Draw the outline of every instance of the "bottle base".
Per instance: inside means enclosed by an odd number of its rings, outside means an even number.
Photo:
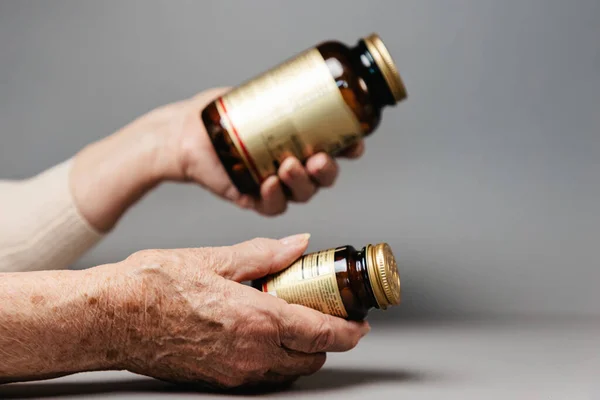
[[[236,148],[226,128],[221,125],[221,118],[214,102],[206,107],[201,113],[201,117],[215,151],[218,157],[235,187],[242,193],[256,197],[260,196],[260,186],[255,180]]]

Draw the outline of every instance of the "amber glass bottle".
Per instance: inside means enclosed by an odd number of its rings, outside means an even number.
[[[303,162],[313,154],[322,151],[335,155],[361,138],[373,132],[380,122],[382,108],[392,106],[407,97],[406,90],[391,56],[379,36],[374,34],[362,39],[352,48],[335,41],[328,41],[305,51],[270,70],[240,85],[210,104],[200,114],[218,156],[237,188],[243,193],[257,195],[262,182],[271,175],[276,174],[280,165],[287,156],[294,156]]]
[[[352,320],[363,320],[371,308],[387,309],[388,306],[399,304],[401,299],[400,280],[395,258],[388,244],[382,243],[377,245],[368,245],[359,250],[351,246],[344,246],[305,255],[285,270],[273,275],[252,282],[252,286],[257,289],[283,299],[290,303],[303,305],[328,314]]]

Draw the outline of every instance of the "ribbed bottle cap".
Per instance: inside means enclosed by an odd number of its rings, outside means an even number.
[[[369,244],[367,247],[367,270],[372,289],[377,302],[380,308],[385,310],[388,306],[400,304],[401,298],[401,289],[400,280],[397,263],[390,247],[387,243],[381,243],[374,246]]]
[[[406,88],[396,66],[394,61],[379,35],[374,33],[363,39],[369,52],[371,53],[396,101],[399,102],[407,98],[407,93]]]

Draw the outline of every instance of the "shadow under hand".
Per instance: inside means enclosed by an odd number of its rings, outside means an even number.
[[[331,368],[322,370],[313,375],[299,379],[290,389],[295,392],[324,391],[345,389],[357,386],[387,383],[404,384],[421,382],[433,380],[433,376],[421,372],[405,370],[362,369],[356,368]]]
[[[0,399],[27,399],[66,398],[74,397],[88,398],[94,395],[105,395],[121,393],[170,394],[183,393],[245,395],[262,395],[275,392],[288,392],[292,395],[299,392],[318,392],[344,389],[362,385],[387,383],[412,383],[430,380],[431,376],[425,374],[403,370],[398,371],[390,370],[370,370],[338,368],[331,368],[322,370],[313,375],[301,378],[294,383],[276,386],[268,385],[262,385],[231,390],[220,390],[205,384],[175,384],[141,376],[127,380],[109,381],[44,381],[19,383],[0,386]]]
[[[170,386],[168,383],[148,378],[135,379],[112,381],[87,381],[75,382],[53,381],[31,382],[4,385],[0,387],[0,399],[39,399],[61,397],[67,398],[79,396],[82,398],[86,398],[90,395],[142,392],[142,393],[166,391]]]

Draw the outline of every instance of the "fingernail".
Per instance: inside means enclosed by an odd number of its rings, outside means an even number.
[[[270,186],[278,184],[279,180],[278,176],[274,175],[271,175],[273,176],[270,176],[266,179],[263,181],[261,185],[266,186]]]
[[[318,159],[317,165],[316,167],[317,171],[322,172],[325,168],[328,163],[328,159],[325,157],[323,157]]]
[[[290,236],[280,239],[280,242],[285,245],[300,245],[306,243],[309,239],[311,235],[309,233],[305,233],[303,234],[299,234]]]
[[[293,177],[293,176],[297,175],[295,169],[296,163],[294,158],[290,157],[289,157],[284,161],[285,165],[283,167],[284,170],[287,171],[288,174]]]

